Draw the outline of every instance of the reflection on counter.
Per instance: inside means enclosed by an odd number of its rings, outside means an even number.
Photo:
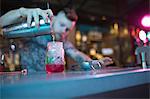
[[[2,98],[11,98],[16,99],[20,98],[25,99],[31,97],[29,98],[34,98],[38,99],[43,98],[69,98],[82,97],[90,95],[99,94],[101,93],[119,90],[123,90],[126,88],[128,88],[145,84],[149,84],[150,82],[149,76],[150,72],[150,69],[141,69],[138,67],[134,68],[113,68],[97,70],[87,71],[77,71],[71,72],[73,71],[67,72],[50,74],[50,75],[46,74],[46,72],[40,72],[23,75],[19,72],[10,73],[12,72],[10,72],[0,73],[1,83]],[[147,94],[143,96],[143,94],[138,95],[145,98],[149,96]],[[118,98],[122,98],[124,97],[122,96],[116,94],[117,99]],[[128,96],[124,96],[125,97],[132,97],[133,95],[128,94]],[[145,92],[148,92],[147,87],[146,88],[144,87]],[[139,97],[133,96],[137,99]],[[140,92],[139,90],[138,93]]]

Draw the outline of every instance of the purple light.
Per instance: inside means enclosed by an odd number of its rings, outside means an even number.
[[[150,27],[150,14],[149,14],[147,15],[146,15],[142,18],[141,23],[144,27]]]

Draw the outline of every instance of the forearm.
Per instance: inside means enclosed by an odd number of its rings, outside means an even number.
[[[15,9],[17,10],[12,10],[0,17],[0,26],[3,26],[1,27],[8,25],[9,25],[17,21],[19,17],[20,18],[21,17],[20,10],[21,9]]]
[[[79,64],[81,64],[83,62],[87,61],[91,61],[91,58],[86,55],[78,50],[74,48],[71,48],[66,50],[66,54]]]
[[[76,49],[70,42],[64,42],[64,47],[66,54],[76,61],[78,64],[79,65],[80,65],[82,69],[87,70],[95,69],[99,69],[103,66],[105,66],[113,63],[113,60],[111,58],[107,57],[103,58],[99,60],[92,60],[90,57]]]
[[[71,42],[67,41],[64,42],[64,47],[66,54],[78,63],[81,63],[85,61],[91,61],[91,58],[89,57],[85,54],[81,52],[77,49],[75,48]]]
[[[70,57],[75,61],[77,62],[77,65],[79,65],[81,69],[86,70],[91,70],[92,69],[90,64],[90,60],[91,61],[93,60],[88,56],[85,54],[74,48],[71,48],[66,50],[66,54]]]

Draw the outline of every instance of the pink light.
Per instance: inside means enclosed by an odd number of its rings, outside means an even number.
[[[150,27],[150,14],[149,14],[147,15],[146,15],[142,18],[141,23],[144,27]]]
[[[146,39],[146,35],[145,31],[141,30],[139,33],[139,38],[143,41],[147,40]]]

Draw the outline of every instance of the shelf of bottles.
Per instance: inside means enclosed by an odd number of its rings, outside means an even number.
[[[130,33],[128,29],[127,25],[118,27],[118,23],[115,23],[111,26],[105,31],[104,32],[100,30],[96,29],[97,30],[90,29],[87,31],[82,31],[82,29],[78,28],[76,32],[76,47],[80,50],[87,54],[88,55],[93,59],[100,59],[107,56],[110,57],[112,57],[115,62],[115,65],[119,66],[123,66],[125,64],[130,63],[134,61],[131,55],[131,48]]]

